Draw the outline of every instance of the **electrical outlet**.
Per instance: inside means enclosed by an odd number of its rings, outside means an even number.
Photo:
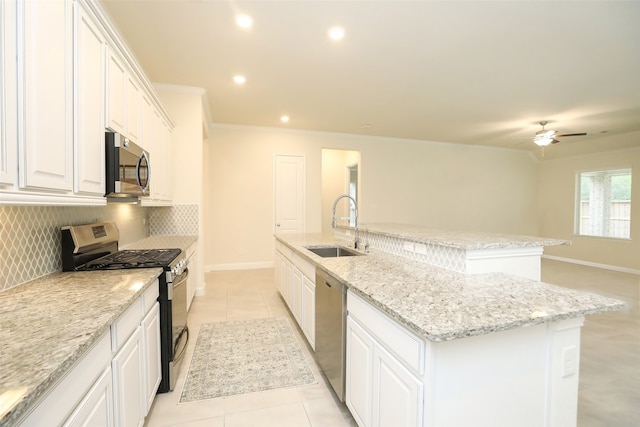
[[[562,377],[565,378],[573,375],[576,373],[578,361],[578,355],[576,346],[571,346],[563,348],[563,355],[562,364],[563,362],[562,371]]]

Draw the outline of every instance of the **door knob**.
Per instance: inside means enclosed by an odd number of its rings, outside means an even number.
[[[277,223],[276,226],[279,227],[280,227],[280,223]]]

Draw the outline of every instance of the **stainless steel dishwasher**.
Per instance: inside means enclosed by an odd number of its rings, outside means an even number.
[[[339,400],[344,402],[345,386],[346,332],[346,286],[341,283],[322,269],[316,268],[316,277],[315,309],[316,317],[315,352],[317,362],[334,389]]]

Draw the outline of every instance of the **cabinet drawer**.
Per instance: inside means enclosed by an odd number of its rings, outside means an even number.
[[[315,265],[311,263],[301,256],[296,253],[293,253],[293,264],[308,278],[315,283]]]
[[[281,253],[284,257],[290,261],[292,260],[292,256],[293,250],[287,246],[280,242],[276,240],[275,243],[275,247],[277,251]]]
[[[118,350],[141,323],[143,310],[142,304],[142,298],[138,298],[118,319],[116,322],[111,325],[112,346],[112,350],[115,354]]]
[[[425,344],[424,340],[414,334],[350,291],[348,291],[347,304],[348,315],[353,317],[370,333],[374,336],[376,340],[390,352],[400,359],[409,368],[421,376],[424,372]]]
[[[143,314],[148,313],[154,306],[158,299],[159,295],[159,285],[158,280],[155,280],[144,293],[142,297],[143,307]]]

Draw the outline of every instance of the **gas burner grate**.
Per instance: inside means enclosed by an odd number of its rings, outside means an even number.
[[[82,269],[90,270],[109,269],[119,269],[142,268],[163,267],[167,266],[181,253],[181,249],[151,249],[149,250],[122,250],[89,262],[84,265]]]

